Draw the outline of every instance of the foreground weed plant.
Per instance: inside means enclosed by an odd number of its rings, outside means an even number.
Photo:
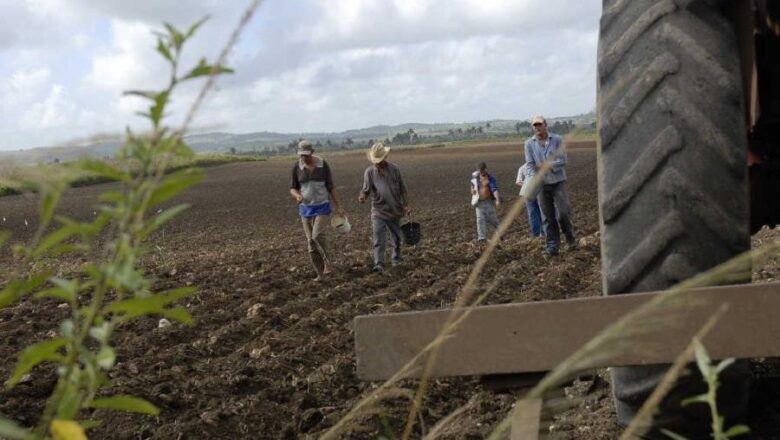
[[[185,128],[173,132],[162,124],[173,90],[183,82],[202,77],[210,77],[231,71],[221,66],[224,56],[213,66],[204,59],[183,74],[178,71],[183,47],[202,24],[202,19],[183,32],[167,23],[164,31],[157,34],[157,52],[170,64],[171,74],[167,87],[159,91],[130,91],[125,94],[143,97],[150,102],[147,112],[140,114],[151,122],[151,130],[142,136],[128,130],[125,143],[113,164],[97,160],[83,160],[76,165],[76,170],[121,182],[121,189],[104,193],[99,198],[101,205],[93,221],[83,222],[55,215],[59,200],[69,182],[67,176],[25,182],[40,194],[39,228],[29,244],[15,246],[14,251],[20,263],[0,292],[0,309],[9,306],[28,296],[34,299],[53,298],[69,305],[70,316],[60,324],[58,335],[26,347],[19,356],[15,369],[4,385],[10,390],[41,363],[51,363],[56,366],[57,382],[35,427],[26,429],[7,419],[0,418],[0,438],[19,440],[53,438],[59,440],[86,439],[85,429],[95,425],[96,421],[79,421],[86,409],[105,409],[156,415],[160,411],[148,401],[129,395],[107,396],[108,372],[116,363],[116,352],[111,343],[114,332],[130,320],[150,315],[162,316],[188,325],[194,321],[185,308],[176,305],[177,301],[195,292],[192,288],[181,288],[163,292],[153,292],[153,283],[138,266],[139,259],[146,250],[147,238],[188,206],[182,205],[161,209],[161,205],[201,179],[201,170],[189,168],[166,175],[168,164],[193,158],[193,152],[181,141]],[[53,257],[78,257],[87,260],[75,273],[58,278],[44,261]],[[7,234],[0,237],[0,245],[7,243]]]
[[[709,406],[712,419],[712,436],[714,440],[727,440],[750,432],[749,428],[745,425],[735,425],[725,431],[725,422],[724,417],[719,414],[717,404],[717,391],[720,385],[719,378],[720,374],[736,360],[733,358],[724,359],[715,365],[704,347],[698,339],[694,339],[694,345],[696,364],[708,388],[706,393],[685,399],[682,403],[683,406],[694,404],[705,404]],[[672,432],[664,430],[664,434],[675,440],[687,440],[686,438]]]

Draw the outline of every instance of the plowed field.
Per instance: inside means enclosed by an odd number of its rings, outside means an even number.
[[[357,315],[440,308],[450,305],[478,257],[474,210],[469,206],[468,175],[483,159],[496,175],[507,204],[517,199],[514,178],[523,156],[519,145],[487,145],[394,151],[388,159],[400,166],[410,192],[414,219],[423,225],[423,242],[412,248],[404,248],[404,263],[381,274],[371,273],[369,206],[356,203],[367,161],[362,153],[326,156],[353,226],[349,236],[328,231],[337,270],[329,279],[315,283],[295,205],[288,194],[291,160],[233,164],[206,170],[206,181],[178,198],[193,207],[156,236],[144,264],[159,289],[191,284],[201,290],[185,304],[198,321],[195,327],[178,326],[160,329],[151,317],[128,325],[116,338],[119,363],[112,373],[111,393],[129,393],[147,398],[163,410],[158,418],[99,412],[95,416],[104,422],[90,434],[95,438],[119,439],[288,438],[317,437],[344,415],[373,384],[356,380],[351,320]],[[517,219],[482,278],[484,284],[498,279],[498,287],[487,303],[558,299],[601,294],[596,185],[596,153],[591,144],[570,147],[567,170],[574,225],[581,247],[552,259],[543,257],[541,240],[529,238],[526,218]],[[434,380],[418,425],[418,434],[460,406],[468,404],[449,438],[481,438],[509,411],[514,395],[492,391],[476,378]],[[576,382],[567,392],[574,407],[560,415],[549,429],[556,438],[617,438],[607,383],[602,376]],[[7,360],[0,365],[0,376],[6,378],[20,349],[51,332],[68,312],[52,303],[26,302],[0,312],[0,355]],[[39,366],[28,381],[9,391],[0,391],[0,413],[31,425],[54,384],[53,369]],[[370,438],[402,430],[407,402],[402,389],[397,395],[352,426],[351,438]],[[34,226],[36,200],[28,195],[0,198],[0,216],[7,217],[2,225],[23,239]],[[62,212],[85,219],[93,215],[95,197],[110,185],[73,189],[63,201]],[[408,380],[401,385],[411,391],[416,383]],[[64,269],[78,262],[63,262]]]

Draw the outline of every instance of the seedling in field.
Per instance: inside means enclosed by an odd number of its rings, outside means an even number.
[[[705,404],[709,406],[712,419],[712,437],[716,440],[724,440],[731,439],[744,434],[748,434],[751,430],[745,425],[741,424],[735,425],[724,431],[725,427],[725,418],[719,414],[717,404],[717,391],[720,385],[719,376],[724,370],[734,363],[735,359],[731,358],[724,359],[716,364],[713,363],[706,350],[699,340],[695,339],[694,345],[696,364],[705,382],[707,383],[708,389],[706,393],[685,399],[682,403],[683,406],[695,404]],[[687,440],[685,437],[666,430],[662,431],[673,440]]]

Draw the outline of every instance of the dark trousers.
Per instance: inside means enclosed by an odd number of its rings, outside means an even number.
[[[568,197],[566,187],[566,181],[562,181],[557,183],[543,185],[538,198],[543,217],[544,232],[546,237],[546,248],[548,252],[554,251],[557,252],[560,246],[560,231],[562,230],[568,243],[572,244],[576,243],[570,218],[570,210]]]

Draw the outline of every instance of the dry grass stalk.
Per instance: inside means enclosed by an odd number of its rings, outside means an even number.
[[[518,402],[515,407],[512,422],[510,440],[537,440],[540,427],[540,421],[542,410],[542,399],[539,398],[535,399],[523,399]]]
[[[645,334],[654,330],[658,325],[672,326],[677,319],[670,319],[670,316],[684,317],[688,309],[702,303],[705,298],[692,294],[691,289],[701,287],[727,283],[736,279],[744,280],[745,269],[750,267],[752,262],[776,253],[780,250],[780,243],[774,243],[766,248],[744,253],[706,272],[700,274],[675,286],[666,293],[647,302],[602,331],[548,374],[542,381],[527,394],[525,398],[540,398],[545,391],[562,382],[565,378],[594,365],[603,365],[616,356],[636,348],[625,342],[630,336]],[[511,425],[511,416],[507,416],[496,428],[489,438],[495,440],[502,438]]]
[[[471,399],[465,404],[453,411],[434,425],[431,430],[422,440],[434,440],[440,436],[459,432],[460,427],[458,423],[464,421],[459,417],[473,407],[476,403],[476,399],[477,395],[473,395]]]

